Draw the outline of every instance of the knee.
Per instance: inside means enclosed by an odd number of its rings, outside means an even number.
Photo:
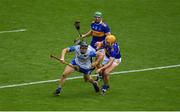
[[[93,79],[88,77],[86,80],[86,82],[88,82],[92,83],[93,81]]]
[[[109,71],[108,70],[104,70],[103,74],[104,76],[108,76],[109,75]]]
[[[63,78],[67,78],[67,74],[64,74],[63,72],[62,77]]]
[[[86,82],[90,82],[92,80],[90,78],[86,78]]]
[[[84,81],[87,82],[89,80],[85,77],[84,76]]]

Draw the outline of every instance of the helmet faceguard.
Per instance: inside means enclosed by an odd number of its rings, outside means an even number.
[[[102,20],[102,13],[98,11],[94,13],[94,20],[96,23],[100,23]]]
[[[80,50],[81,54],[85,54],[86,53],[88,48],[88,44],[86,42],[82,41],[80,44]]]

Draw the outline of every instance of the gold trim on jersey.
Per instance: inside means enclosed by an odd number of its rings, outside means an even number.
[[[92,30],[92,36],[101,37],[105,35],[105,33],[104,32],[100,32],[98,31]]]

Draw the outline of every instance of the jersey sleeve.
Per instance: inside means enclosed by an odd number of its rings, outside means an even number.
[[[93,24],[95,22],[92,22],[90,26],[91,31],[92,30]]]
[[[115,47],[114,46],[110,54],[110,57],[114,57],[115,59],[116,55],[117,51],[118,53],[118,49]]]
[[[105,39],[102,43],[103,48],[105,45],[106,47]]]
[[[89,55],[91,57],[96,57],[96,53],[97,52],[91,51]]]
[[[110,32],[109,26],[107,25],[105,25],[104,28],[104,33],[106,33]]]
[[[74,47],[76,46],[70,46],[69,48],[68,46],[69,52],[74,52],[76,48]]]

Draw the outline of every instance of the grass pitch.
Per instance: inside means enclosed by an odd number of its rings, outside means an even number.
[[[102,11],[104,20],[109,26],[113,34],[118,38],[118,42],[120,46],[122,55],[122,64],[114,71],[122,71],[127,70],[148,68],[153,67],[180,64],[180,20],[180,0],[115,0],[111,1],[105,0],[92,0],[90,1],[84,0],[13,0],[0,0],[0,31],[14,30],[19,29],[28,29],[24,32],[8,33],[0,33],[0,86],[35,81],[55,79],[59,78],[65,66],[48,58],[50,54],[59,55],[62,48],[73,45],[73,41],[78,35],[72,23],[77,19],[81,21],[81,31],[84,33],[89,30],[89,26],[92,20],[94,11]],[[60,97],[55,97],[51,94],[57,88],[57,83],[51,83],[18,87],[0,89],[0,110],[180,110],[180,68],[172,68],[170,69],[165,69],[152,71],[148,71],[136,73],[128,73],[125,75],[112,75],[110,84],[111,88],[104,97],[100,96],[93,91],[91,85],[84,83],[82,79],[71,80],[67,81]],[[74,54],[69,54],[66,58],[69,63]],[[75,73],[70,76],[75,76],[81,74]],[[89,37],[88,42],[91,42]]]

